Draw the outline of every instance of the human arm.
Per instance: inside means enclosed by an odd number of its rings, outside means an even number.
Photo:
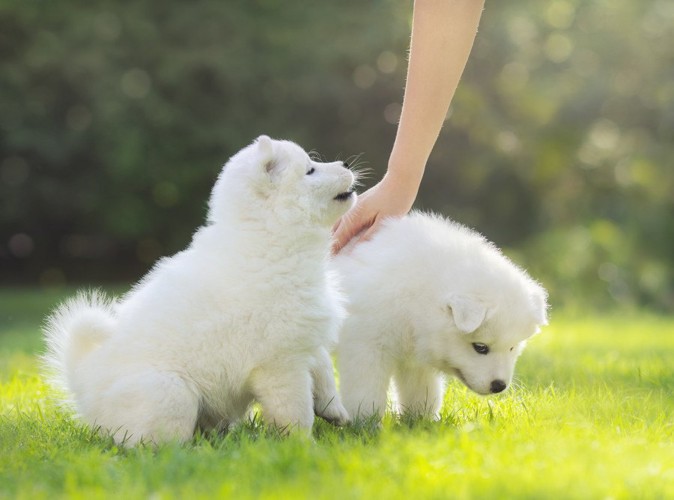
[[[378,184],[361,195],[355,207],[342,217],[335,227],[333,252],[338,252],[355,236],[362,232],[361,240],[370,238],[382,220],[388,217],[403,216],[411,209],[419,189],[426,163],[438,136],[467,60],[475,38],[485,0],[415,0],[407,79],[400,119],[386,174]]]

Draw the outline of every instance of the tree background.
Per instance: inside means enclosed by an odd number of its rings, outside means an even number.
[[[184,248],[205,214],[207,197],[216,175],[227,158],[261,134],[290,139],[331,159],[358,154],[373,170],[370,185],[382,176],[394,136],[403,92],[412,5],[409,0],[314,2],[259,0],[178,0],[90,1],[0,0],[0,285],[48,285],[136,280],[160,257]],[[669,0],[553,0],[545,2],[488,1],[473,52],[428,167],[416,206],[440,212],[483,232],[550,289],[552,306],[575,304],[597,307],[644,305],[661,310],[674,310],[674,20],[674,3]]]

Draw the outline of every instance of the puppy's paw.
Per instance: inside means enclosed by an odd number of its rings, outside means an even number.
[[[314,410],[316,415],[335,425],[343,426],[350,422],[349,414],[342,404],[338,396],[336,395],[329,399],[315,400],[314,403]]]

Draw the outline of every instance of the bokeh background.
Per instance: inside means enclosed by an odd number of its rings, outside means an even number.
[[[404,84],[412,7],[410,0],[316,2],[260,0],[175,0],[91,1],[0,0],[0,285],[44,286],[137,280],[157,258],[183,249],[204,217],[211,184],[227,158],[262,133],[293,140],[329,159],[358,155],[373,170],[369,185],[382,176],[395,133]],[[427,170],[416,206],[442,213],[483,232],[550,289],[552,305],[602,308],[643,306],[674,312],[674,3],[670,0],[553,0],[544,2],[488,0],[474,49]]]

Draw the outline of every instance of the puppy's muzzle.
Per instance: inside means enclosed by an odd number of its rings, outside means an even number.
[[[354,194],[354,191],[351,187],[349,190],[339,194],[333,198],[335,199],[333,200],[340,201],[345,201],[351,198]]]

